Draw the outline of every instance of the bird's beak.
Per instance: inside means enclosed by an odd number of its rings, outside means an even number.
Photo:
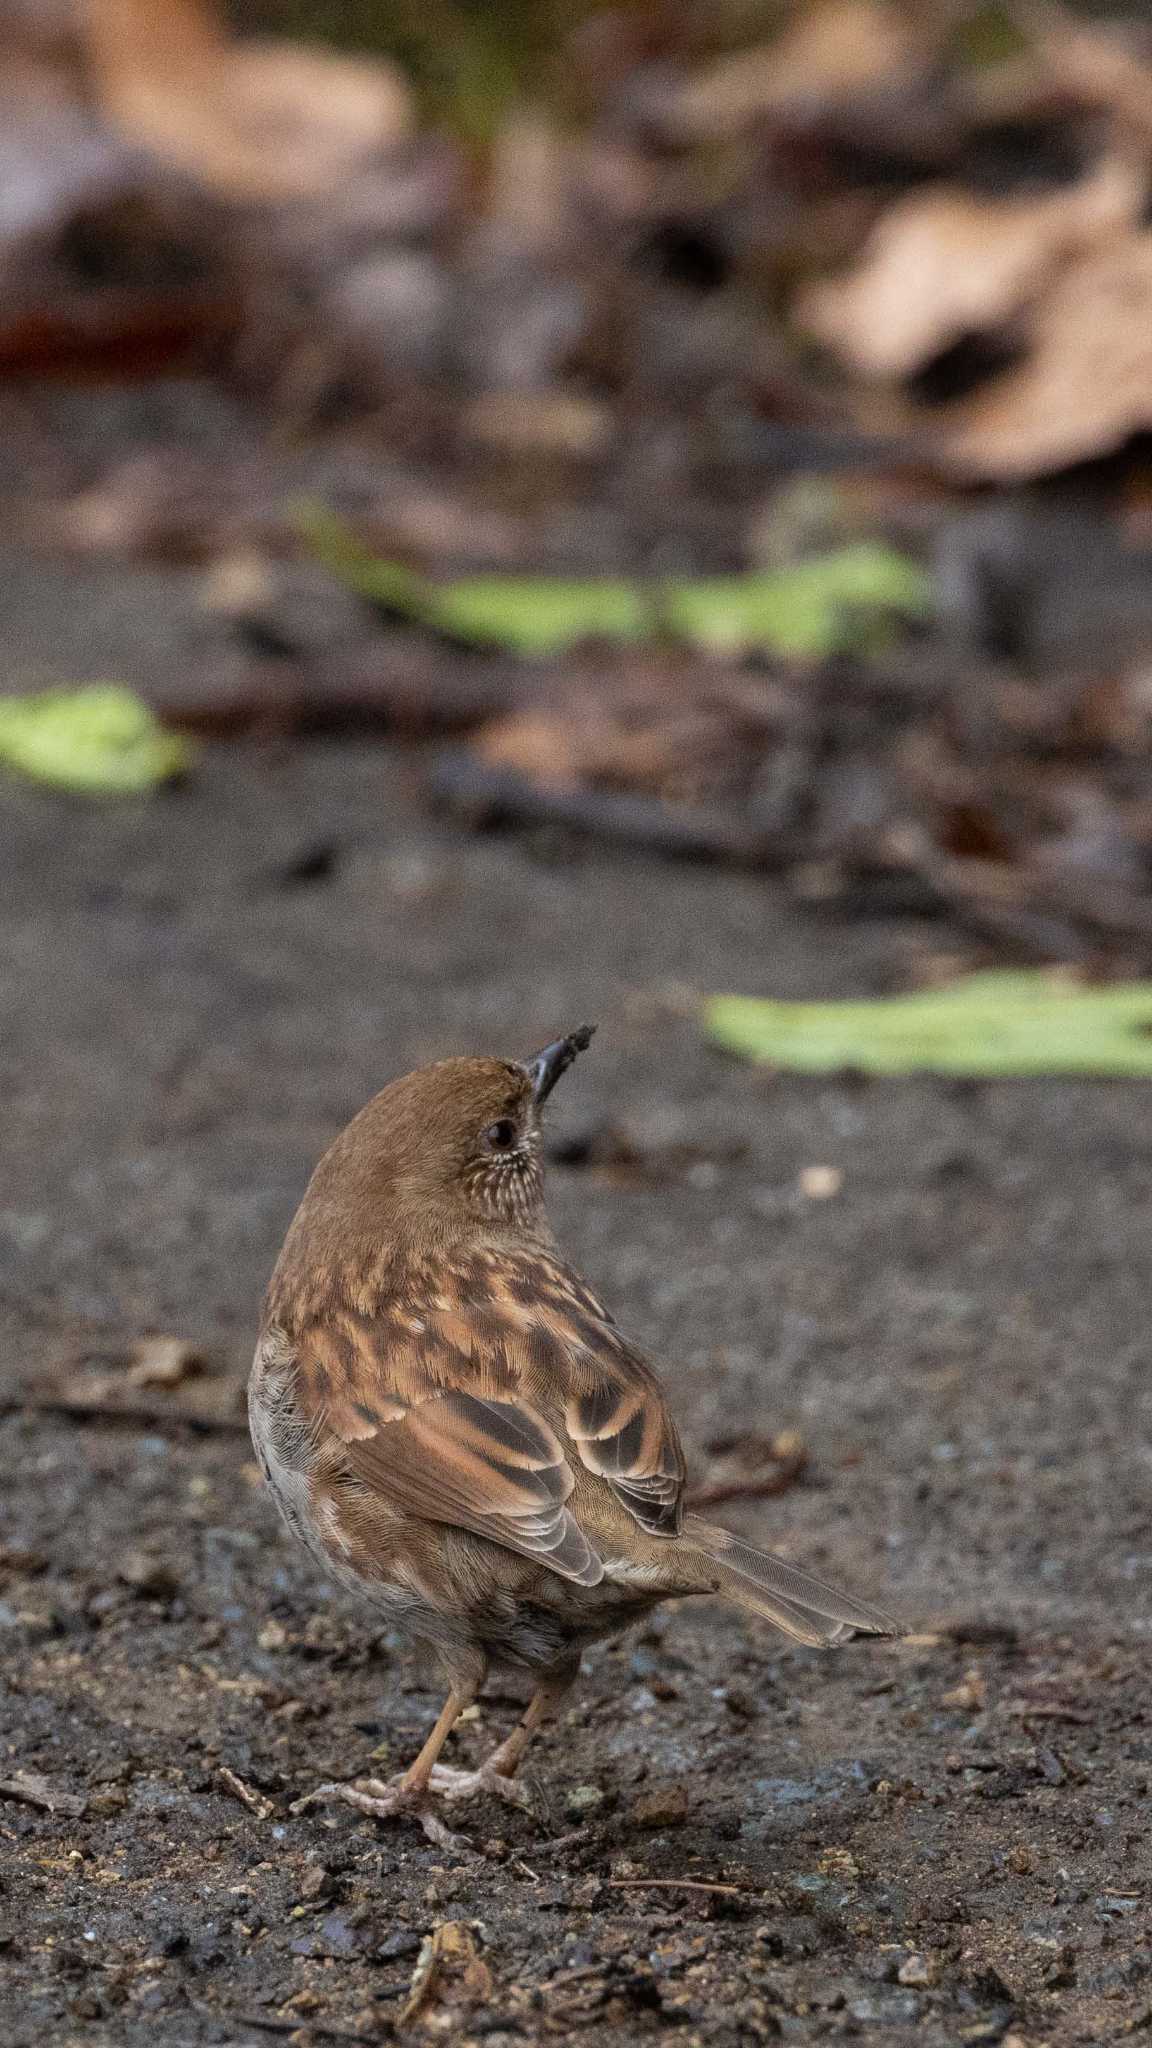
[[[562,1075],[573,1062],[579,1053],[586,1049],[597,1027],[585,1025],[577,1028],[573,1033],[550,1044],[524,1063],[532,1083],[534,1103],[538,1106],[546,1099]]]

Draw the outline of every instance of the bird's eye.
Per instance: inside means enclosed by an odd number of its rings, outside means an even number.
[[[483,1141],[488,1150],[498,1152],[510,1150],[516,1145],[518,1133],[515,1123],[510,1118],[502,1118],[489,1125],[483,1133]]]

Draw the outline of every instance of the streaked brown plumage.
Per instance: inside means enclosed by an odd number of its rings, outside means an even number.
[[[768,1619],[800,1643],[827,1646],[855,1632],[895,1633],[888,1617],[683,1511],[684,1459],[659,1379],[557,1249],[543,1209],[539,1153],[541,1104],[592,1033],[585,1027],[523,1064],[489,1058],[448,1059],[393,1082],[355,1117],[320,1162],[287,1237],[269,1288],[249,1393],[253,1440],[283,1516],[328,1574],[362,1594],[436,1652],[451,1690],[445,1709],[417,1761],[396,1783],[322,1788],[376,1814],[412,1804],[438,1839],[445,1837],[423,1795],[470,1790],[480,1781],[522,1802],[513,1777],[533,1729],[574,1679],[582,1648],[671,1597],[715,1594]],[[538,1687],[525,1719],[480,1774],[447,1773],[436,1761],[445,1738],[493,1664],[529,1667]]]

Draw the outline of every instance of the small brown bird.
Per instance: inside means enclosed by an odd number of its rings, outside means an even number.
[[[321,1160],[290,1229],[270,1285],[249,1391],[252,1438],[283,1517],[324,1570],[434,1649],[451,1690],[421,1753],[398,1780],[322,1787],[307,1798],[339,1797],[376,1816],[411,1807],[437,1841],[449,1833],[429,1810],[428,1793],[461,1794],[483,1785],[522,1805],[529,1802],[514,1777],[534,1730],[572,1685],[583,1647],[618,1630],[666,1598],[714,1594],[770,1621],[800,1644],[829,1646],[855,1633],[899,1633],[886,1615],[684,1511],[685,1466],[677,1431],[657,1376],[557,1249],[542,1203],[540,1112],[554,1085],[593,1035],[585,1026],[522,1063],[494,1058],[448,1058],[392,1082],[355,1117]],[[491,1665],[527,1667],[537,1687],[523,1720],[478,1773],[448,1772],[437,1760],[454,1723],[476,1696]]]

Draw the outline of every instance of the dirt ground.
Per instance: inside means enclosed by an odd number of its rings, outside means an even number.
[[[814,1083],[761,1076],[708,1052],[690,1015],[691,990],[845,994],[884,988],[942,928],[805,918],[763,882],[530,840],[472,839],[428,813],[417,760],[366,744],[210,749],[183,792],[108,810],[0,789],[4,1173],[0,1204],[0,1317],[4,1365],[0,1960],[4,2043],[226,2048],[381,2038],[695,2044],[859,2039],[897,2044],[1113,2042],[1152,2026],[1150,1506],[1152,1107],[1135,1086]],[[669,1374],[696,1473],[722,1469],[726,1438],[797,1430],[811,1453],[807,1475],[781,1497],[731,1507],[733,1525],[897,1608],[912,1635],[824,1656],[785,1649],[766,1627],[700,1605],[594,1654],[575,1703],[535,1753],[547,1822],[474,1805],[459,1815],[475,1853],[445,1854],[411,1827],[288,1806],[318,1780],[402,1763],[438,1706],[430,1674],[323,1584],[280,1534],[239,1424],[239,1401],[265,1276],[314,1157],[349,1114],[394,1072],[450,1050],[524,1051],[589,1017],[601,1033],[556,1103],[552,1199],[563,1243]],[[131,1345],[147,1331],[190,1339],[208,1360],[203,1379],[135,1391],[136,1414],[115,1414]],[[453,1743],[458,1761],[478,1757],[516,1710],[498,1693]],[[841,1193],[813,1201],[798,1179],[809,1164],[841,1169]],[[596,1166],[623,1126],[639,1159],[629,1172]],[[448,1921],[438,1965],[412,1995],[425,1938]]]

